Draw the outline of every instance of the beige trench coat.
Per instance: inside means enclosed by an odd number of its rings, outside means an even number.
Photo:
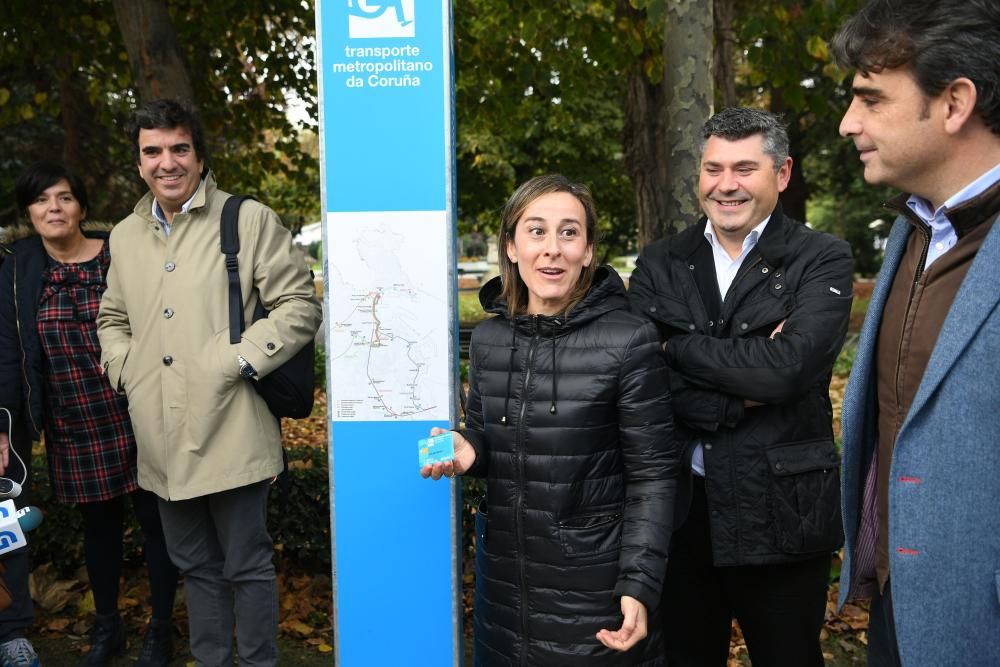
[[[246,320],[249,324],[258,293],[271,315],[248,326],[239,344],[229,344],[227,274],[220,248],[220,216],[227,194],[219,191],[210,172],[186,213],[175,214],[168,237],[151,213],[152,193],[140,199],[133,213],[114,228],[110,240],[112,261],[98,319],[103,365],[113,387],[127,394],[138,447],[138,479],[140,486],[167,500],[182,500],[243,486],[277,475],[282,469],[281,441],[278,423],[248,381],[239,375],[238,356],[243,355],[263,377],[288,359],[315,335],[322,317],[310,271],[293,249],[291,236],[271,209],[248,199],[241,208],[239,268]]]

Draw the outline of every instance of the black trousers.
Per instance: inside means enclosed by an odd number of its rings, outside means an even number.
[[[867,663],[869,667],[901,667],[895,630],[890,578],[886,583],[884,590],[880,594],[877,590],[871,602],[870,611],[868,638]]]
[[[673,535],[661,609],[667,661],[671,667],[726,667],[729,649],[732,618],[736,618],[742,631],[753,667],[820,667],[824,665],[819,637],[825,614],[831,557],[827,554],[788,564],[753,566],[713,567],[704,479],[695,477],[693,489],[692,505],[686,521]]]
[[[85,561],[94,597],[96,611],[100,614],[117,613],[120,577],[122,573],[125,496],[120,496],[105,501],[77,504],[83,518]],[[144,537],[144,553],[147,564],[151,595],[152,617],[157,620],[170,620],[178,579],[178,571],[169,558],[161,524],[157,497],[149,491],[138,489],[128,494]]]

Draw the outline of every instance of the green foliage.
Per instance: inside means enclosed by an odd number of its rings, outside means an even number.
[[[460,322],[477,322],[487,317],[487,313],[484,312],[479,301],[478,291],[461,290],[458,294],[458,307],[459,313],[458,318]]]
[[[856,150],[852,142],[841,140],[817,151],[807,158],[808,170],[819,192],[809,201],[808,218],[814,228],[832,233],[848,241],[854,253],[855,273],[864,276],[875,276],[881,265],[881,248],[875,241],[886,238],[895,214],[884,209],[882,204],[894,194],[890,188],[874,187],[864,183]],[[885,221],[882,227],[874,229],[871,225],[877,218]]]
[[[634,244],[634,199],[624,168],[622,101],[625,95],[623,68],[630,58],[630,46],[638,26],[617,19],[613,3],[601,2],[527,0],[513,4],[491,0],[459,0],[455,5],[457,150],[459,218],[462,232],[496,232],[501,206],[517,184],[539,173],[557,171],[592,187],[598,207],[605,251],[616,255]]]
[[[736,29],[737,52],[745,54],[738,65],[737,88],[744,103],[763,106],[784,114],[788,122],[793,157],[801,168],[805,180],[803,196],[807,196],[806,217],[811,226],[847,239],[854,251],[856,272],[869,276],[877,270],[881,258],[875,246],[875,233],[867,224],[881,215],[880,206],[887,197],[887,191],[866,185],[853,143],[839,136],[839,122],[850,100],[848,73],[835,65],[828,41],[845,18],[861,6],[861,0],[829,0],[825,2],[806,2],[802,0],[769,0],[759,3],[739,5]]]
[[[58,502],[51,487],[46,456],[35,454],[32,459],[31,502],[42,510],[44,518],[42,525],[28,536],[32,561],[35,565],[50,562],[62,578],[71,577],[77,569],[84,565],[82,516],[74,505]],[[142,533],[131,512],[127,512],[125,533],[123,541],[123,556],[127,563],[142,563]]]
[[[314,360],[314,364],[315,384],[317,388],[325,392],[326,388],[326,353],[324,345],[315,345]]]
[[[293,125],[286,115],[290,98],[301,100],[307,114],[316,117],[316,80],[311,54],[315,19],[312,4],[301,0],[272,0],[266,3],[245,3],[234,0],[167,0],[168,9],[186,62],[208,139],[209,163],[226,191],[253,194],[273,207],[292,230],[317,217],[319,208],[318,165],[313,127]],[[127,55],[111,2],[104,0],[82,0],[70,3],[38,3],[25,0],[8,0],[0,4],[0,70],[5,73],[0,92],[0,191],[10,192],[14,177],[29,163],[42,157],[62,160],[84,177],[91,195],[91,215],[117,221],[129,213],[146,186],[137,177],[130,145],[121,128],[138,100]],[[0,202],[0,226],[17,218],[11,201]]]
[[[268,527],[280,556],[299,567],[316,571],[330,571],[329,489],[327,451],[325,447],[297,447],[286,450],[289,460],[289,471],[272,487],[268,508]],[[35,456],[32,463],[33,473],[32,502],[43,509],[45,519],[41,527],[29,535],[32,559],[35,564],[51,562],[62,577],[69,577],[84,564],[82,520],[79,511],[72,505],[60,503],[55,500],[49,481],[47,464],[43,456]],[[125,561],[135,567],[144,567],[142,532],[132,513],[127,511],[123,550]]]
[[[272,488],[268,511],[268,526],[279,553],[286,559],[303,568],[313,571],[330,571],[330,510],[327,447],[298,447],[285,449],[289,460],[289,471]]]
[[[833,375],[840,377],[848,377],[854,362],[857,349],[857,336],[850,336],[838,356],[833,368]]]

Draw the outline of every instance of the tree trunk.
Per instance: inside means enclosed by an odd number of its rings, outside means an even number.
[[[633,66],[628,73],[624,120],[624,162],[632,184],[635,200],[638,243],[640,249],[662,236],[664,232],[662,221],[666,220],[667,202],[667,180],[666,138],[663,128],[663,85],[651,82],[646,75],[641,61]]]
[[[711,6],[699,0],[676,0],[667,4],[664,44],[664,86],[666,101],[666,144],[668,159],[667,180],[664,184],[667,198],[663,227],[665,233],[675,233],[697,222],[701,215],[698,193],[698,178],[700,166],[701,127],[711,113],[713,97],[712,73],[713,21]]]
[[[96,185],[87,179],[93,170],[93,166],[86,157],[86,151],[83,144],[89,130],[87,120],[93,117],[82,78],[77,68],[72,66],[69,54],[65,54],[61,59],[61,69],[64,75],[59,84],[60,113],[64,134],[62,157],[64,164],[75,173],[82,175],[89,189]]]
[[[177,97],[193,100],[193,89],[171,20],[167,11],[165,0],[113,0],[115,15],[124,40],[139,97],[143,101],[166,97],[172,98]]]
[[[780,196],[780,200],[784,214],[800,221],[806,221],[806,206],[809,194],[809,185],[805,178],[802,166],[806,153],[804,145],[805,138],[794,113],[789,112],[783,97],[783,90],[779,88],[774,88],[771,93],[770,107],[772,112],[782,115],[784,120],[788,125],[788,131],[790,146],[789,152],[793,162],[790,180],[786,189]]]
[[[735,65],[733,48],[735,41],[735,0],[714,0],[713,4],[714,14],[714,45],[713,76],[717,101],[722,109],[736,106],[738,102],[735,84]]]

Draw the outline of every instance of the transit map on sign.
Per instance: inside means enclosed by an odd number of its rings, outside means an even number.
[[[330,416],[334,420],[361,421],[448,419],[449,409],[448,388],[449,366],[448,332],[446,328],[448,305],[443,296],[447,294],[446,276],[439,270],[447,261],[444,212],[329,213],[330,237],[337,240],[329,247],[330,295],[330,345],[328,353],[334,373],[328,389]]]

